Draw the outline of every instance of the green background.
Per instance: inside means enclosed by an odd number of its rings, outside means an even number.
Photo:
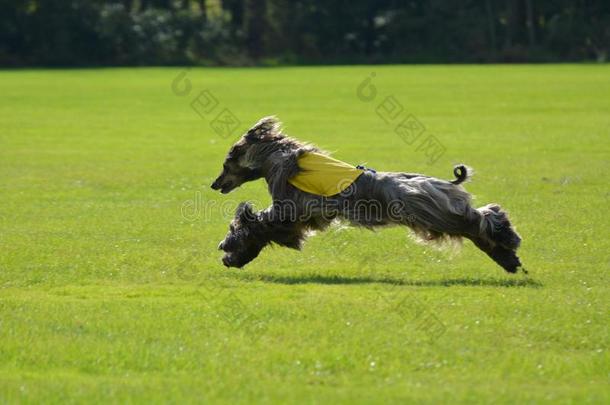
[[[172,81],[182,70],[170,68],[2,71],[0,79],[0,400],[11,402],[122,401],[330,402],[447,401],[602,403],[609,401],[608,310],[609,227],[610,107],[610,71],[607,66],[570,65],[518,66],[412,66],[190,70],[191,93],[182,97],[172,93]],[[468,242],[459,253],[417,245],[401,227],[377,231],[337,228],[313,237],[301,252],[271,247],[243,270],[223,268],[217,248],[238,201],[253,200],[259,209],[270,203],[263,181],[249,183],[225,197],[209,188],[235,138],[263,115],[278,114],[288,134],[330,151],[339,159],[388,171],[420,172],[449,179],[453,163],[463,162],[475,168],[475,179],[465,187],[476,196],[476,206],[497,202],[507,209],[524,240],[519,254],[530,275],[508,275]],[[414,145],[405,144],[375,112],[386,96],[394,96],[447,150],[433,165]],[[220,102],[215,113],[226,107],[242,122],[231,138],[219,137],[209,125],[214,116],[201,118],[189,105],[206,88]],[[356,87],[374,71],[377,98],[367,104],[356,97]],[[439,336],[430,333],[430,318],[441,326]],[[181,212],[190,202],[197,208],[185,217]]]

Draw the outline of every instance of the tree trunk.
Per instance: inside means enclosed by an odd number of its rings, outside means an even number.
[[[534,46],[536,42],[535,27],[535,18],[533,10],[532,0],[525,0],[526,10],[526,23],[528,34],[529,43],[530,47]]]
[[[260,59],[264,53],[264,40],[266,24],[266,0],[247,0],[246,3],[247,21],[246,28],[246,40],[249,56],[255,60]]]
[[[490,44],[491,57],[495,62],[497,49],[496,36],[496,32],[495,21],[496,17],[490,0],[486,0],[486,9],[488,24]]]
[[[198,0],[198,2],[202,18],[203,21],[207,20],[207,9],[206,0]]]
[[[507,0],[507,12],[506,31],[505,44],[505,48],[510,48],[513,44],[513,40],[515,20],[516,8],[515,0]]]
[[[230,13],[231,17],[231,23],[234,29],[243,29],[244,23],[244,0],[222,0],[222,7]]]

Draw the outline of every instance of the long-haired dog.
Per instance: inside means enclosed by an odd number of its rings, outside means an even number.
[[[512,226],[505,211],[496,203],[475,209],[471,204],[471,195],[460,185],[470,177],[470,169],[461,164],[454,168],[455,181],[448,181],[419,174],[392,172],[376,172],[367,168],[346,188],[334,195],[318,195],[306,192],[290,183],[303,169],[299,164],[300,158],[307,154],[325,154],[313,146],[283,135],[280,122],[274,117],[265,117],[257,123],[233,145],[225,159],[222,172],[212,185],[213,189],[228,193],[245,182],[262,178],[266,180],[274,204],[260,212],[254,212],[250,204],[241,203],[231,224],[229,232],[218,248],[225,251],[222,261],[227,267],[242,267],[258,256],[263,247],[273,243],[298,250],[310,231],[323,230],[334,220],[338,219],[369,228],[388,225],[404,225],[412,229],[419,239],[432,242],[468,239],[508,272],[515,273],[521,264],[516,252],[522,240]]]

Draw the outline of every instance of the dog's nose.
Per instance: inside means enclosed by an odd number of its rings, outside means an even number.
[[[211,187],[213,190],[217,190],[220,189],[220,183],[217,178],[217,180],[215,180],[211,186]]]

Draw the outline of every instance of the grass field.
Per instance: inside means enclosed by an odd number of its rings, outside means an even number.
[[[563,65],[525,66],[398,66],[253,69],[193,69],[173,84],[181,69],[123,69],[2,71],[0,80],[0,402],[227,402],[384,403],[388,402],[606,403],[610,401],[609,309],[610,229],[610,66]],[[270,202],[263,182],[253,182],[224,197],[208,188],[236,136],[263,115],[278,114],[290,134],[334,152],[335,157],[381,170],[413,171],[450,179],[452,163],[465,162],[478,172],[467,188],[480,206],[495,201],[508,209],[524,240],[520,255],[530,275],[508,275],[468,242],[457,255],[415,244],[404,229],[393,228],[374,233],[357,229],[335,229],[312,238],[302,252],[270,248],[243,270],[224,269],[217,248],[237,202],[253,199],[259,208]],[[377,106],[391,95],[441,143],[446,152],[432,164],[418,145],[405,143],[377,113]],[[231,138],[219,136],[211,126],[212,118],[226,107],[242,122]],[[190,105],[204,89],[219,102],[212,113],[200,116]],[[357,88],[373,71],[376,96],[371,102],[357,96]]]

